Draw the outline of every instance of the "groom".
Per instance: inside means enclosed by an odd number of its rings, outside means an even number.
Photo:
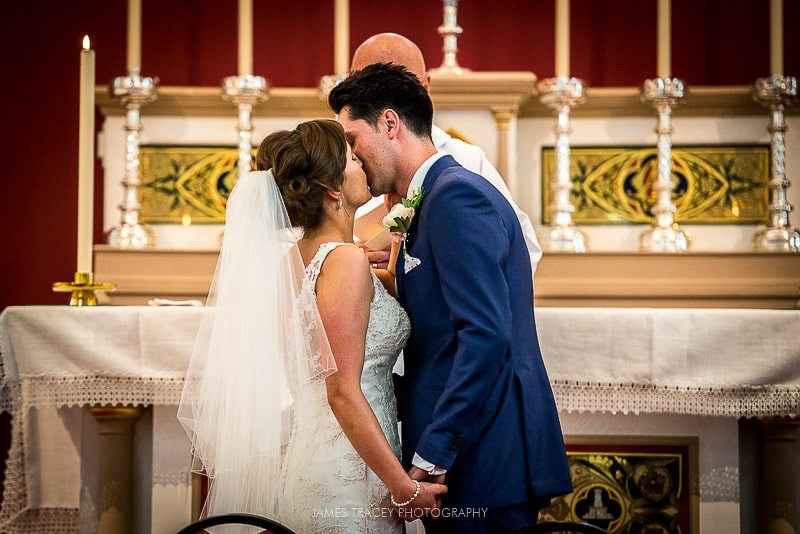
[[[422,201],[410,225],[396,269],[398,294],[411,319],[411,336],[405,349],[405,375],[397,390],[399,415],[402,422],[403,461],[413,478],[443,478],[449,489],[439,519],[426,522],[427,532],[514,532],[535,524],[539,507],[550,497],[572,491],[556,406],[539,349],[534,318],[531,265],[518,219],[508,201],[486,180],[458,165],[452,157],[437,151],[431,140],[432,102],[418,78],[400,65],[379,62],[353,73],[330,93],[329,102],[365,171],[373,196],[392,192],[409,197],[421,189]]]

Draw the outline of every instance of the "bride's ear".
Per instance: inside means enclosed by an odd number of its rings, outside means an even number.
[[[327,189],[326,192],[327,197],[337,203],[338,208],[341,208],[343,203],[343,193],[339,190]]]

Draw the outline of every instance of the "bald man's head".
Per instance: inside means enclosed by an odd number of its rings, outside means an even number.
[[[352,59],[351,66],[352,71],[360,70],[368,65],[376,63],[395,63],[405,67],[419,78],[427,89],[429,85],[424,59],[420,50],[412,41],[401,35],[394,33],[381,33],[370,37],[357,47]]]

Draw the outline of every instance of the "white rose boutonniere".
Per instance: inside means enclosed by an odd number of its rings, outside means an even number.
[[[382,225],[394,233],[406,233],[409,227],[415,213],[414,208],[408,207],[400,203],[396,203],[389,212],[383,219]]]
[[[401,203],[396,203],[382,221],[382,225],[389,230],[394,240],[398,242],[402,240],[408,232],[415,213],[421,202],[425,192],[421,188],[418,190],[412,190],[411,198],[404,198]]]

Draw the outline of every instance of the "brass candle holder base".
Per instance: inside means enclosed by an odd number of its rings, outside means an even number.
[[[58,292],[71,292],[69,306],[97,306],[97,300],[95,291],[114,291],[117,285],[110,283],[94,283],[92,272],[76,272],[74,278],[74,282],[57,282],[53,284],[53,291]]]

